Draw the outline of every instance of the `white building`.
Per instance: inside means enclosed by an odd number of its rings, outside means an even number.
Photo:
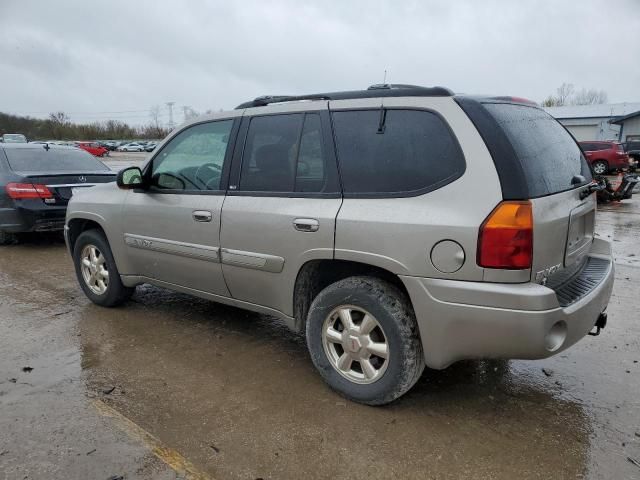
[[[589,105],[576,105],[556,107],[545,107],[546,111],[562,123],[579,141],[594,140],[612,140],[625,141],[627,133],[627,125],[622,128],[618,121],[631,116],[630,120],[636,119],[640,123],[640,118],[634,115],[640,113],[640,103],[628,103]],[[640,135],[640,130],[635,133]]]
[[[611,123],[620,127],[619,140],[624,142],[635,141],[640,141],[640,110],[624,116],[613,121]]]

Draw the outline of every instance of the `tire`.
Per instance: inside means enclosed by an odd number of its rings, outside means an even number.
[[[0,246],[3,245],[9,245],[13,244],[18,243],[18,239],[16,235],[12,233],[0,230]]]
[[[607,162],[603,160],[600,160],[593,162],[592,167],[593,172],[597,175],[605,175],[609,172],[609,167]]]
[[[389,403],[406,393],[420,377],[425,367],[422,348],[414,313],[407,296],[392,284],[374,277],[354,276],[339,281],[323,289],[312,303],[307,317],[306,330],[307,345],[314,365],[331,388],[350,400],[369,405],[381,405]],[[365,321],[365,316],[372,317],[377,326],[368,335],[358,335],[365,323],[371,326],[371,320]],[[373,347],[386,344],[386,359],[371,353]],[[351,335],[346,336],[342,315],[352,319]],[[338,365],[345,355],[352,359],[342,363],[343,368],[350,363],[349,370],[343,369],[340,373]],[[336,332],[343,337],[335,337]],[[375,352],[385,352],[376,348]],[[367,361],[366,355],[372,355]]]
[[[125,287],[122,283],[108,243],[103,233],[95,229],[82,232],[75,243],[73,251],[73,258],[77,279],[86,296],[95,304],[106,307],[112,307],[120,305],[130,298],[136,288]],[[84,270],[83,259],[93,246],[97,250],[96,261],[93,269],[87,267],[90,271]],[[104,268],[108,274],[107,281],[101,273],[100,268]],[[90,274],[95,271],[95,276],[85,280],[85,274]],[[101,292],[100,279],[105,290]]]

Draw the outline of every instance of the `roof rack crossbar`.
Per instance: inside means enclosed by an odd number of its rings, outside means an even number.
[[[380,84],[371,86],[366,90],[337,92],[290,96],[284,95],[270,95],[258,97],[251,101],[245,102],[237,106],[236,109],[240,109],[266,106],[271,104],[278,103],[300,101],[327,100],[361,99],[366,98],[389,97],[416,96],[453,96],[454,92],[444,87],[427,87],[403,84]]]

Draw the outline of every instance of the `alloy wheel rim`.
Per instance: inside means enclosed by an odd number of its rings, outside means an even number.
[[[389,361],[389,347],[387,338],[380,324],[373,315],[360,307],[349,305],[343,305],[334,309],[325,319],[322,330],[322,340],[325,353],[332,367],[342,376],[352,382],[360,384],[370,384],[376,382],[385,374]]]
[[[97,295],[102,295],[107,291],[109,282],[109,274],[106,263],[106,259],[102,253],[95,245],[89,244],[84,247],[81,253],[80,259],[81,263],[81,271],[85,283],[92,292]]]
[[[595,173],[599,174],[603,174],[605,171],[605,166],[601,163],[597,163],[594,167],[594,169]]]

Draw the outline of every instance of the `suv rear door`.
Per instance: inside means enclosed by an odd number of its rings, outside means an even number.
[[[326,102],[314,102],[310,104],[296,104],[267,107],[270,113],[266,114],[265,107],[247,110],[241,126],[235,151],[228,192],[222,212],[221,241],[221,258],[224,277],[233,298],[293,316],[292,294],[299,269],[308,259],[333,258],[335,218],[342,202]]]
[[[474,104],[464,100],[459,101],[483,136],[492,155],[499,175],[505,200],[530,200],[533,207],[533,258],[530,279],[543,284],[555,274],[567,269],[578,269],[589,250],[593,241],[596,203],[595,194],[580,198],[584,188],[592,179],[590,170],[577,143],[562,125],[541,109],[533,105],[485,100]]]

